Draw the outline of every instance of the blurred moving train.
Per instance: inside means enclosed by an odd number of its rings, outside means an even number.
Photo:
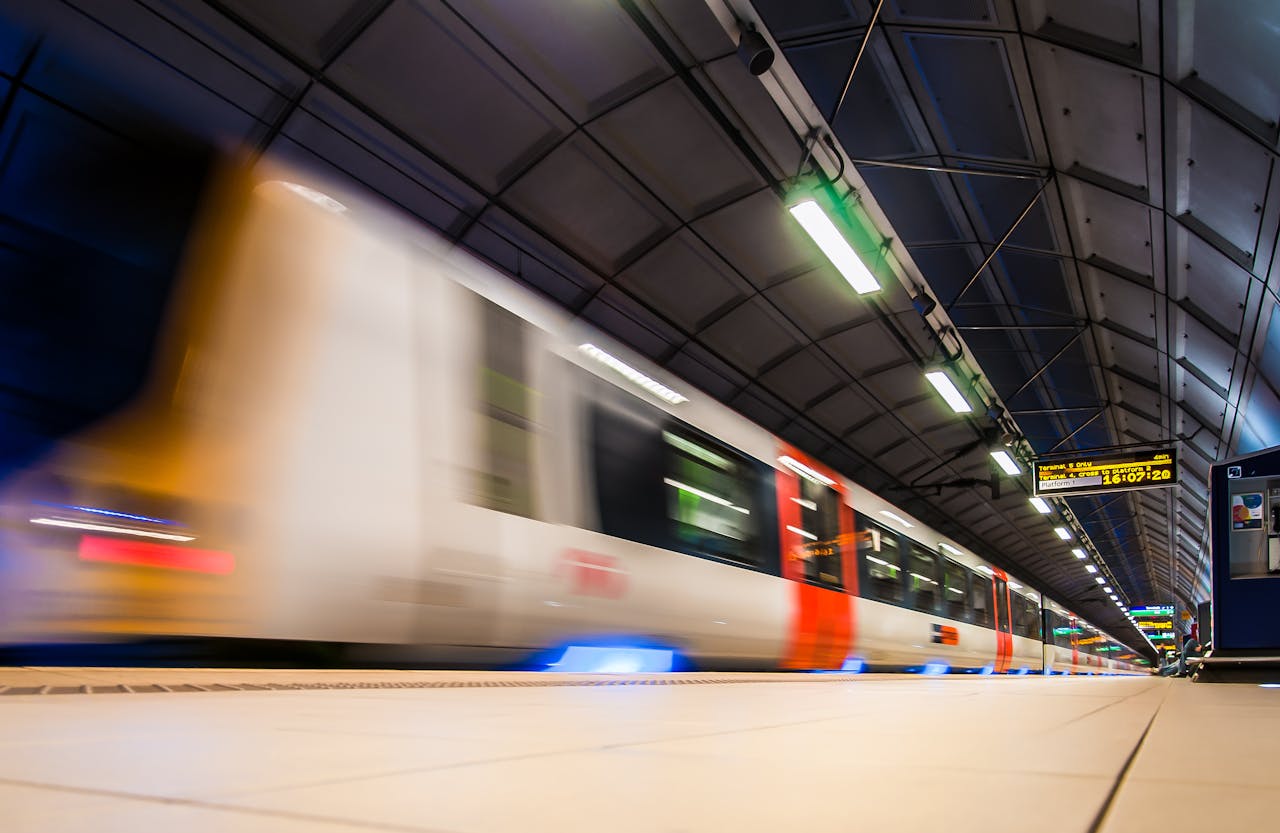
[[[497,664],[544,653],[565,670],[658,670],[679,655],[697,667],[1004,672],[1144,672],[1127,649],[1050,600],[711,399],[691,389],[417,225],[358,199],[261,164],[223,176],[194,235],[148,386],[128,408],[67,442],[4,486],[0,644],[166,635],[218,636],[392,646],[419,659]]]

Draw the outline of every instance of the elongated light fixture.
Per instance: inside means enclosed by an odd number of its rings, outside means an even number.
[[[971,405],[960,391],[947,373],[940,370],[925,372],[926,378],[954,411],[958,413],[968,413],[972,411]]]
[[[1016,475],[1021,473],[1021,469],[1007,451],[1001,450],[991,451],[991,456],[1005,473],[1011,476]]]
[[[1065,527],[1059,526],[1054,528],[1054,532],[1058,535],[1059,538],[1065,541],[1071,539],[1071,532]]]
[[[1028,500],[1037,510],[1040,514],[1049,514],[1053,511],[1048,503],[1043,498],[1037,497],[1033,497]]]
[[[1087,554],[1083,548],[1076,547],[1071,550],[1072,554],[1078,559],[1083,560],[1087,558]]]
[[[814,199],[806,199],[788,207],[790,212],[840,273],[860,295],[881,290],[877,280],[841,233]]]

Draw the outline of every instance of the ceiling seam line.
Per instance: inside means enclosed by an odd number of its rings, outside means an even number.
[[[1045,153],[1051,168],[1057,172],[1052,146],[1048,140],[1049,132],[1045,123],[1035,74],[1031,65],[1026,33],[1016,2],[1013,11],[1028,85],[1044,142]],[[1075,269],[1076,287],[1087,319],[1093,320],[1079,267],[1078,253],[1071,227],[1071,214],[1067,209],[1064,191],[1060,184],[1056,190],[1068,249],[1076,263]],[[1098,366],[1102,364],[1102,354],[1096,330],[1090,325],[1089,332]],[[1112,413],[1108,413],[1106,421],[1113,437],[1118,437],[1118,423]],[[1095,542],[1094,548],[1103,564],[1103,569],[1107,569],[1105,560]],[[1107,390],[1106,379],[1101,377],[1102,386],[1109,400],[1112,392]]]

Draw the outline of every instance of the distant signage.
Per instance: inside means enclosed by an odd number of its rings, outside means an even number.
[[[1034,493],[1038,496],[1047,496],[1067,494],[1085,494],[1161,487],[1175,485],[1178,479],[1176,449],[1169,449],[1085,458],[1068,458],[1035,463]]]
[[[1138,629],[1154,642],[1161,640],[1175,640],[1173,625],[1174,608],[1170,605],[1163,606],[1142,606],[1129,608],[1129,613],[1134,619]]]

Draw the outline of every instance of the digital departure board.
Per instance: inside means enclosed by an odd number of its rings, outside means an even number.
[[[1170,606],[1141,606],[1129,608],[1129,613],[1134,619],[1138,629],[1148,637],[1157,648],[1164,648],[1165,644],[1160,644],[1162,640],[1171,645],[1175,638],[1173,623],[1174,608]]]
[[[1041,496],[1084,494],[1161,487],[1175,485],[1178,480],[1176,449],[1169,449],[1085,458],[1064,458],[1048,461],[1037,461],[1034,465],[1034,495]]]

